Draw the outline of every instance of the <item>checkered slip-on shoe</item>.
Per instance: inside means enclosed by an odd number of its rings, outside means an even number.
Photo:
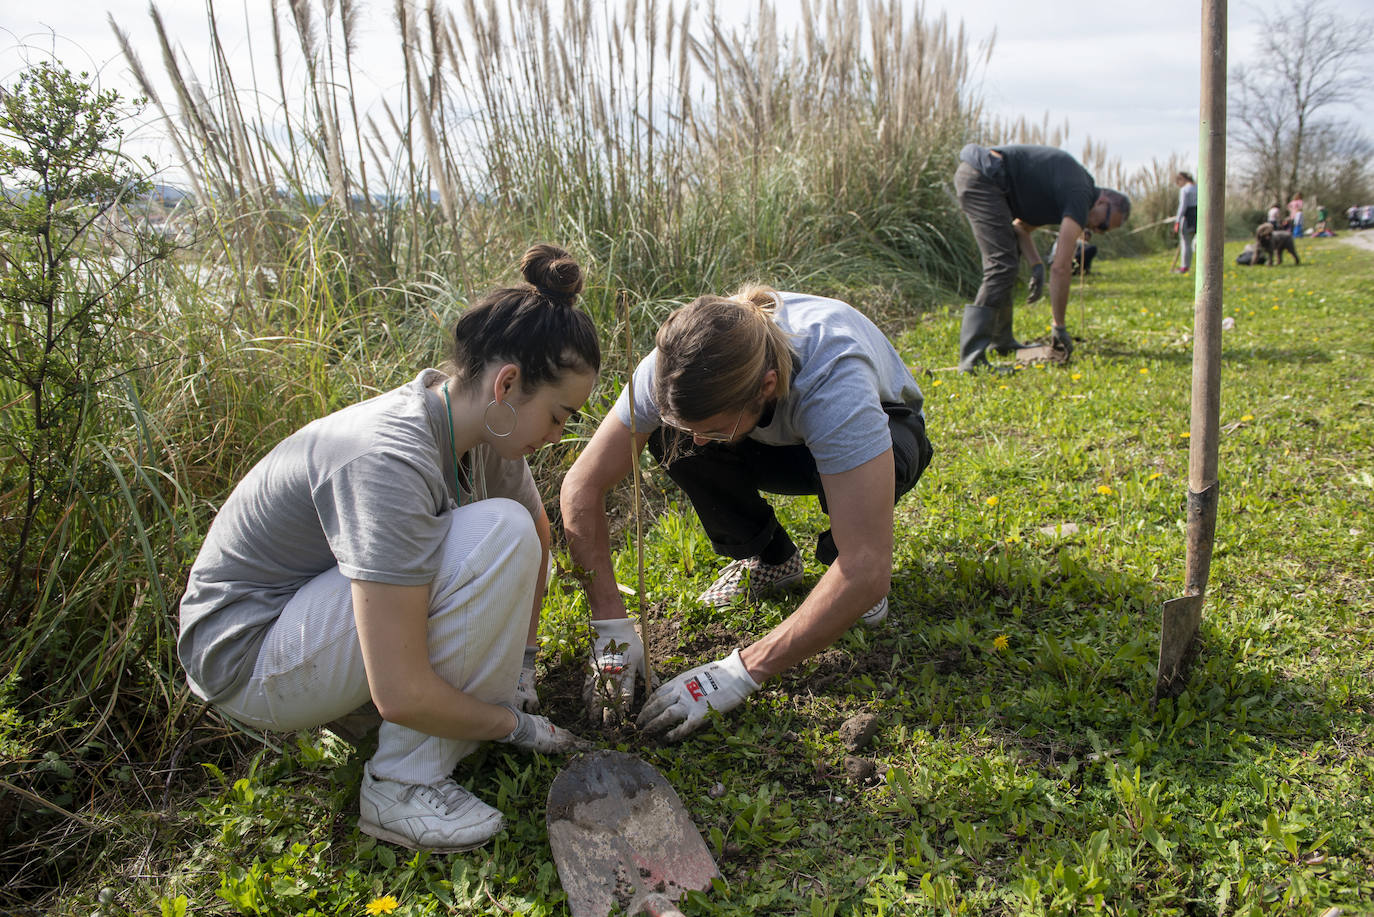
[[[780,564],[766,564],[757,556],[732,562],[723,569],[713,584],[698,597],[700,602],[717,607],[726,607],[741,599],[755,598],[786,588],[799,580],[803,574],[802,560],[799,552],[795,552],[788,560]]]

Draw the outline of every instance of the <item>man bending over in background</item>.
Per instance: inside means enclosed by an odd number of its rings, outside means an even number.
[[[1069,355],[1073,343],[1066,327],[1066,312],[1071,282],[1071,264],[1083,229],[1105,232],[1118,227],[1130,216],[1131,201],[1118,191],[1098,188],[1089,172],[1069,154],[1049,146],[1007,145],[989,149],[971,143],[963,148],[954,180],[960,206],[969,221],[982,256],[983,280],[974,302],[965,307],[960,334],[960,372],[971,372],[991,366],[985,353],[990,346],[999,354],[1012,354],[1024,346],[1012,334],[1013,293],[1021,254],[1033,265],[1027,303],[1036,302],[1043,294],[1045,268],[1030,233],[1040,225],[1059,224],[1059,232],[1049,278],[1054,347]]]

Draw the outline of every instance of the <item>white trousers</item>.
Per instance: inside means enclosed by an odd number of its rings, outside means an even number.
[[[514,501],[496,497],[453,510],[450,530],[443,547],[441,569],[431,585],[428,628],[429,661],[438,675],[458,689],[490,703],[514,703],[541,552],[530,511]],[[218,704],[228,715],[263,730],[289,731],[325,724],[352,712],[371,699],[352,606],[351,583],[336,567],[309,580],[289,601],[267,635],[250,678],[236,694]],[[375,776],[407,783],[432,784],[448,776],[458,761],[479,746],[477,741],[436,737],[383,721],[371,766]]]

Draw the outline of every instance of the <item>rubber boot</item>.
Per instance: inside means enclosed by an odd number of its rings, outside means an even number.
[[[997,324],[994,330],[993,343],[994,352],[1001,356],[1014,355],[1020,350],[1029,346],[1015,339],[1012,332],[1014,306],[1009,304],[1004,308],[997,310]]]
[[[986,355],[986,351],[996,338],[999,324],[999,310],[991,307],[969,304],[965,306],[961,322],[959,371],[967,373],[991,367]]]

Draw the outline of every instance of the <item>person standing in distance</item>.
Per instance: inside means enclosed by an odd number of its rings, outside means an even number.
[[[1179,189],[1178,205],[1173,228],[1179,237],[1180,254],[1179,263],[1173,272],[1184,274],[1188,273],[1192,265],[1194,249],[1194,238],[1197,230],[1198,192],[1196,181],[1190,173],[1180,171],[1176,173],[1175,182]]]
[[[1024,346],[1012,336],[1013,295],[1021,255],[1033,266],[1027,303],[1037,302],[1043,295],[1045,268],[1030,233],[1041,225],[1058,225],[1056,251],[1049,278],[1054,346],[1070,354],[1074,343],[1066,328],[1066,313],[1071,283],[1071,264],[1082,229],[1106,232],[1118,227],[1130,216],[1131,201],[1118,191],[1098,188],[1089,172],[1069,154],[1052,147],[1032,145],[1005,145],[990,149],[972,143],[963,147],[953,180],[960,205],[969,222],[982,256],[983,278],[974,302],[965,307],[960,334],[959,370],[967,373],[991,367],[985,352],[990,348],[1001,354],[1012,354]]]
[[[1302,238],[1304,230],[1303,215],[1305,204],[1301,191],[1297,191],[1288,203],[1287,208],[1291,225],[1291,231],[1294,238]]]

